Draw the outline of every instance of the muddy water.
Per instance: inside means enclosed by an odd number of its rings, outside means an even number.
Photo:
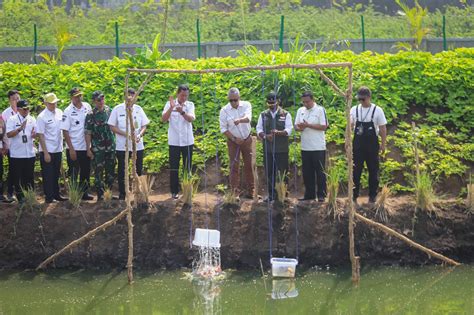
[[[38,274],[31,272],[0,272],[0,314],[196,314],[393,314],[474,314],[474,265],[459,267],[453,270],[437,267],[411,268],[386,268],[366,269],[362,271],[362,282],[358,288],[353,288],[348,270],[315,269],[299,273],[294,281],[267,278],[264,282],[259,273],[229,271],[225,280],[211,284],[193,282],[186,278],[184,271],[148,273],[137,272],[134,286],[127,285],[125,272],[54,271]]]

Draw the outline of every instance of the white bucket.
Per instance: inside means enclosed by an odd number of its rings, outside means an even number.
[[[272,282],[272,299],[281,299],[294,298],[298,296],[298,291],[296,287],[296,280],[294,279],[274,279]]]
[[[209,247],[220,248],[220,233],[218,230],[204,229],[197,228],[195,231],[195,236],[193,241],[192,244],[196,246],[205,247]]]
[[[295,277],[296,265],[298,264],[298,260],[290,258],[271,258],[272,272],[273,277],[278,277],[293,278]]]

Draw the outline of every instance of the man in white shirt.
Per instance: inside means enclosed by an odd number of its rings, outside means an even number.
[[[350,117],[351,115],[351,126],[354,131],[353,146],[354,169],[353,173],[354,189],[353,199],[356,203],[359,196],[361,173],[366,162],[369,175],[369,203],[374,203],[377,195],[379,183],[379,154],[385,153],[386,137],[386,126],[387,122],[383,110],[379,107],[371,103],[371,92],[369,88],[364,86],[358,89],[357,97],[360,104],[351,108]],[[381,138],[381,143],[379,146],[379,134]]]
[[[301,141],[302,169],[305,192],[304,197],[298,200],[314,200],[317,196],[319,202],[324,202],[326,195],[326,179],[325,168],[326,150],[325,131],[328,127],[328,123],[326,113],[323,107],[315,103],[312,91],[307,91],[302,94],[301,100],[304,106],[298,109],[295,120],[295,129],[301,132]]]
[[[126,132],[127,114],[127,109],[125,103],[122,103],[113,108],[108,121],[111,129],[116,135],[116,153],[118,164],[119,199],[124,201],[125,197],[125,162],[126,138],[129,137],[128,147],[131,161],[132,147],[132,143],[130,137]],[[136,173],[140,176],[142,175],[144,147],[143,136],[150,121],[141,107],[136,104],[131,105],[126,105],[131,107],[132,111],[132,116],[134,123],[135,133],[136,151],[137,155],[136,164]],[[128,91],[128,104],[136,94],[135,90],[130,88]]]
[[[79,88],[75,87],[69,91],[71,99],[71,103],[64,111],[62,118],[61,127],[66,144],[66,155],[68,167],[68,174],[71,180],[77,183],[79,177],[80,177],[79,182],[83,191],[82,200],[91,200],[94,198],[88,194],[89,189],[91,161],[87,155],[84,125],[85,127],[85,119],[88,112],[91,111],[91,106],[87,103],[82,101],[83,93]]]
[[[259,116],[256,128],[258,137],[263,141],[264,149],[264,161],[267,174],[268,197],[266,201],[270,202],[276,199],[277,195],[275,188],[276,181],[283,178],[287,184],[288,180],[288,164],[289,144],[288,140],[293,128],[291,114],[283,109],[279,105],[279,100],[275,92],[272,92],[267,95],[266,101],[268,109],[262,112]]]
[[[20,99],[20,95],[18,90],[10,90],[7,94],[9,103],[9,107],[4,110],[1,115],[5,126],[9,118],[17,114],[17,103]],[[9,147],[9,139],[5,135],[3,148],[6,152],[8,159],[9,163],[7,179],[7,198],[4,199],[4,202],[10,203],[14,201],[13,197],[14,187],[14,180],[12,176],[14,172],[11,166],[10,156],[8,151]],[[4,196],[3,195],[3,186],[0,194],[0,195]],[[3,177],[0,177],[0,182],[3,182]]]
[[[236,195],[240,192],[240,154],[244,163],[244,172],[246,192],[245,197],[249,198],[253,198],[254,188],[254,177],[252,167],[252,145],[251,128],[252,108],[250,102],[240,100],[240,93],[238,89],[234,87],[229,90],[228,95],[228,99],[229,103],[224,106],[220,111],[219,119],[221,132],[226,136],[228,149],[230,168],[230,184],[231,188]]]
[[[7,154],[6,143],[5,145],[6,131],[6,123],[5,123],[0,114],[0,201],[4,201],[4,203],[6,199],[3,193],[3,156]]]
[[[46,107],[38,116],[37,121],[37,128],[36,132],[39,139],[40,162],[42,170],[43,182],[43,187],[45,195],[45,203],[51,203],[55,201],[64,201],[68,199],[61,196],[59,189],[59,181],[62,158],[63,144],[63,139],[60,127],[62,119],[63,112],[56,107],[59,100],[54,93],[49,93],[44,96],[43,100]]]
[[[25,100],[20,100],[17,104],[17,114],[9,118],[7,122],[6,132],[10,142],[10,155],[12,166],[14,172],[13,177],[17,200],[22,204],[23,198],[23,194],[22,189],[34,189],[34,170],[36,151],[34,144],[36,121],[33,117],[29,115],[29,103]]]
[[[192,123],[195,119],[195,107],[193,103],[188,101],[189,93],[189,87],[185,85],[180,85],[177,90],[176,97],[176,101],[171,95],[162,112],[162,122],[169,122],[168,131],[169,159],[170,181],[170,191],[173,199],[177,199],[179,190],[179,170],[180,158],[182,155],[184,171],[191,172],[192,166],[192,159],[194,140]]]

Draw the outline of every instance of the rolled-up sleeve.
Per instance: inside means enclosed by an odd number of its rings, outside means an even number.
[[[287,133],[288,136],[290,136],[292,132],[293,128],[292,119],[292,117],[290,113],[287,113],[285,121],[285,129],[284,129]]]
[[[219,120],[220,125],[220,129],[221,133],[225,133],[228,129],[226,115],[223,107],[220,111]]]
[[[257,135],[258,135],[263,132],[264,132],[263,128],[262,115],[261,113],[258,118],[257,125],[256,124],[256,129]]]

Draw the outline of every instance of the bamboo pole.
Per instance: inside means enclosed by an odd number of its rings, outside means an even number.
[[[348,62],[343,62],[341,63],[312,64],[287,64],[264,66],[254,66],[233,68],[217,69],[185,70],[187,69],[146,69],[130,68],[126,71],[132,72],[153,73],[175,73],[194,74],[217,73],[222,73],[239,72],[257,70],[276,70],[289,68],[300,69],[316,69],[345,67],[349,68],[352,67],[352,63]]]
[[[102,231],[114,224],[122,218],[128,213],[128,209],[125,209],[116,216],[110,220],[91,230],[81,237],[71,242],[59,251],[54,254],[50,256],[39,265],[36,269],[37,270],[43,269],[45,267],[59,256],[65,252],[72,249],[77,246],[84,241],[93,237],[94,237],[97,232]]]
[[[416,179],[417,187],[420,177],[420,166],[419,159],[418,144],[417,137],[416,126],[415,122],[412,122],[412,132],[414,140],[413,146],[414,148],[415,161],[416,175]],[[419,191],[420,190],[416,189],[415,194],[416,194],[415,199],[415,205],[414,214],[412,220],[412,236],[415,237],[415,227],[418,215],[418,203]]]
[[[346,97],[346,93],[343,92],[330,78],[326,76],[320,68],[317,68],[317,70],[319,73],[321,78],[332,87],[334,91],[338,93],[340,96],[345,97]]]
[[[345,134],[345,147],[348,166],[348,192],[349,214],[349,225],[348,229],[349,233],[349,252],[352,268],[352,280],[356,285],[360,280],[360,257],[355,255],[354,224],[355,207],[353,199],[353,160],[352,133],[350,113],[352,103],[352,67],[349,67],[348,82],[348,89],[346,95],[346,120],[347,122]]]
[[[359,220],[382,231],[403,241],[408,244],[408,245],[424,252],[430,257],[434,257],[448,264],[459,267],[460,263],[459,263],[449,258],[430,249],[411,240],[405,236],[386,226],[382,224],[369,219],[355,212],[355,217]]]
[[[258,202],[258,177],[256,161],[256,146],[257,138],[254,136],[252,136],[252,158],[251,162],[252,166],[252,170],[254,179],[254,185],[253,200],[254,202]]]
[[[124,97],[124,101],[126,112],[126,130],[125,153],[125,192],[125,197],[127,214],[128,236],[128,252],[127,267],[128,283],[131,284],[133,283],[133,228],[132,215],[131,198],[129,188],[129,146],[129,130],[132,129],[132,137],[134,133],[133,130],[130,126],[129,116],[131,111],[129,107],[131,102],[133,106],[133,99],[129,101],[128,94],[128,86],[129,74],[128,72],[125,81]],[[135,142],[134,138],[132,138],[132,142]]]

